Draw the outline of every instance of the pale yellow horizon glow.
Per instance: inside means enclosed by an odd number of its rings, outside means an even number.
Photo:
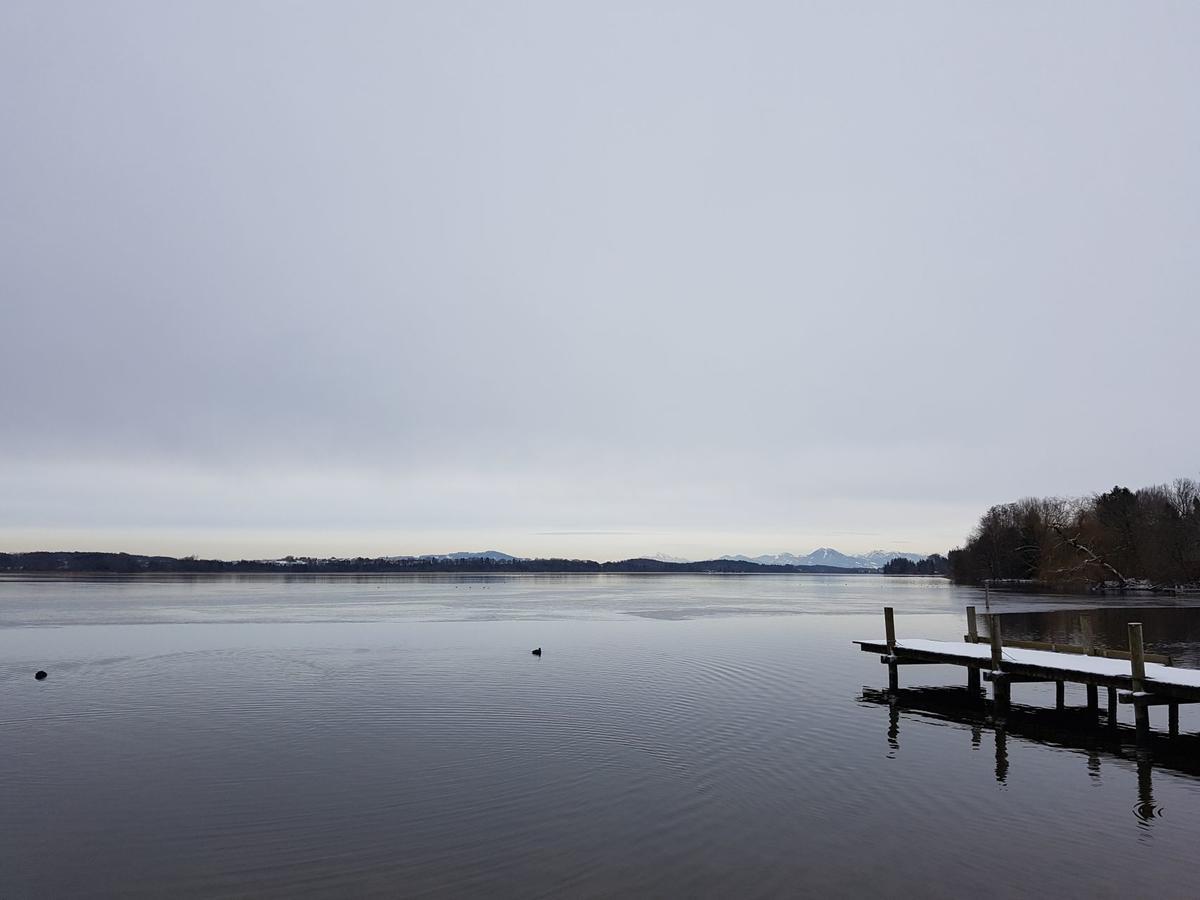
[[[942,554],[962,541],[966,532],[955,537],[931,535],[922,540],[884,534],[754,533],[731,534],[670,532],[664,530],[562,531],[535,533],[514,530],[444,531],[413,532],[374,530],[328,532],[306,529],[151,529],[129,528],[99,529],[5,529],[0,529],[0,552],[61,551],[119,552],[136,554],[227,559],[273,559],[288,555],[322,557],[375,557],[494,550],[524,557],[554,557],[608,561],[660,554],[694,560],[711,559],[724,555],[805,554],[819,547],[831,547],[849,555],[879,550]]]

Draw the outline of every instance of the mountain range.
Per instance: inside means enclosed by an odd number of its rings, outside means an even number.
[[[767,565],[821,566],[852,569],[879,568],[896,557],[901,557],[917,562],[927,558],[927,554],[921,554],[903,551],[875,550],[859,555],[849,555],[829,547],[821,547],[804,556],[791,553],[768,554],[751,557],[744,555],[725,555],[717,558],[726,561],[744,562]],[[522,559],[496,550],[471,552],[463,551],[441,554],[427,554],[415,558],[433,560],[461,560],[484,559],[500,562],[511,562]],[[682,557],[658,553],[637,558],[673,563],[688,563],[693,561]],[[392,560],[409,559],[414,557],[387,557]]]
[[[425,554],[418,556],[403,555],[383,557],[390,561],[396,561],[416,559],[425,560],[466,560],[485,559],[497,562],[513,562],[522,558],[514,556],[495,550],[487,550],[483,551],[463,551],[441,554]]]
[[[788,553],[773,554],[750,557],[743,555],[727,555],[719,559],[752,562],[765,565],[817,565],[841,568],[879,568],[896,557],[904,557],[915,562],[925,559],[928,555],[901,551],[875,550],[859,555],[849,555],[828,547],[821,547],[804,556]]]
[[[716,558],[725,561],[747,562],[763,565],[775,565],[820,566],[855,569],[866,568],[879,568],[896,557],[902,557],[918,563],[929,555],[904,551],[886,550],[874,550],[858,555],[845,554],[831,547],[822,547],[804,555],[789,553],[769,554],[752,557],[744,555],[725,555]],[[639,558],[668,563],[689,563],[695,560],[659,552],[644,555]]]

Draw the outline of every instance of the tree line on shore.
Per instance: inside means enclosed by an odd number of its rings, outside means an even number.
[[[884,575],[910,575],[943,576],[949,574],[950,566],[948,558],[936,553],[921,560],[915,561],[905,557],[897,557],[884,564],[881,570]]]
[[[983,515],[964,546],[949,552],[950,575],[956,583],[981,584],[987,581],[1031,582],[1062,590],[1150,588],[1159,589],[1200,586],[1200,483],[1186,477],[1173,482],[1134,490],[1117,485],[1107,492],[1083,498],[1028,498],[992,507]]]

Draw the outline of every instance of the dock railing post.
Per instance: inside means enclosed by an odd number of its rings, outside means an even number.
[[[1090,656],[1097,656],[1097,651],[1094,626],[1090,613],[1085,612],[1080,615],[1080,628],[1083,646],[1086,654]],[[1086,683],[1087,708],[1090,715],[1097,716],[1099,712],[1098,691],[1098,685],[1094,683]]]
[[[889,676],[889,690],[893,692],[898,691],[898,667],[895,661],[895,649],[896,639],[894,617],[894,609],[890,607],[884,607],[886,643],[890,660],[888,664]]]
[[[968,633],[968,641],[973,644],[979,643],[976,609],[974,605],[966,606]],[[968,666],[968,689],[973,695],[978,694],[980,687],[980,678],[979,669],[974,666]]]
[[[1010,700],[1010,686],[1008,680],[1000,676],[1002,663],[1003,651],[1001,628],[999,618],[996,614],[990,614],[988,623],[991,652],[992,679],[995,704],[1001,708],[1007,708]]]
[[[1145,666],[1142,627],[1142,623],[1128,623],[1128,639],[1131,664],[1132,688],[1135,694],[1144,693],[1145,689]],[[1149,722],[1148,707],[1144,704],[1135,701],[1134,705],[1136,729],[1139,737],[1144,737],[1148,734]]]

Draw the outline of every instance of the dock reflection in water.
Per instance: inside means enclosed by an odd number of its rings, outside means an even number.
[[[1192,605],[1152,605],[1148,602],[1140,605],[1111,606],[1088,609],[1072,609],[1041,611],[1001,612],[1004,633],[1013,638],[1075,644],[1093,644],[1098,647],[1120,650],[1127,649],[1128,622],[1142,622],[1147,652],[1166,654],[1172,657],[1174,665],[1200,669],[1200,609]],[[1156,599],[1153,603],[1162,604],[1164,600]]]
[[[1153,734],[1139,743],[1134,729],[1123,725],[1112,727],[1085,708],[1058,710],[1012,703],[1004,715],[997,715],[984,695],[962,687],[903,688],[897,691],[864,687],[858,702],[890,708],[886,736],[890,758],[901,748],[903,720],[950,723],[966,726],[972,748],[981,750],[985,734],[990,734],[995,753],[995,780],[1004,785],[1011,779],[1009,742],[1016,739],[1081,755],[1090,774],[1098,778],[1104,762],[1137,771],[1137,798],[1131,812],[1146,827],[1165,812],[1154,800],[1153,775],[1155,767],[1200,779],[1200,735],[1168,736]]]

